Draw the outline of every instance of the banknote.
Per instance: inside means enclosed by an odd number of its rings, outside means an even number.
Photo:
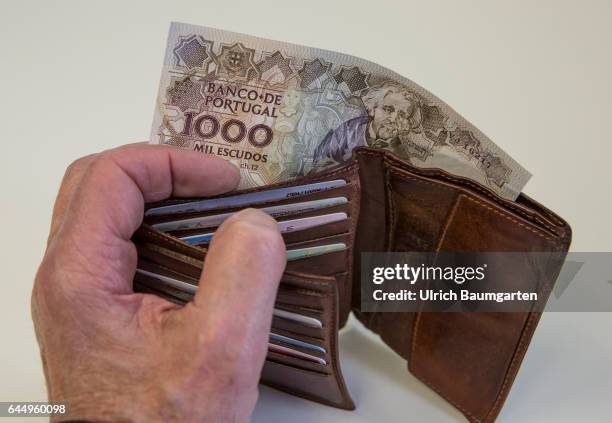
[[[150,139],[152,143],[171,145],[219,156],[234,163],[241,171],[240,188],[261,186],[292,179],[349,159],[354,148],[364,146],[389,150],[416,167],[442,169],[454,174],[470,178],[490,188],[505,198],[515,199],[531,175],[491,140],[442,101],[412,81],[375,63],[341,53],[264,39],[217,29],[173,22],[170,29]]]

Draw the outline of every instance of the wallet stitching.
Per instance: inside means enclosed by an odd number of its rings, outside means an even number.
[[[546,235],[546,234],[535,228],[533,228],[505,213],[483,202],[477,200],[467,195],[463,194],[464,198],[488,209],[494,213],[499,215],[526,229],[534,234],[551,242],[556,246],[560,245],[559,241]],[[391,168],[390,171],[395,174],[424,184],[432,185],[439,188],[454,191],[455,189],[448,187],[438,185],[430,181],[424,180],[408,175],[402,174]]]
[[[447,218],[442,232],[436,246],[436,251],[439,251],[445,238],[448,231],[459,207],[460,201],[462,194],[460,194],[455,200],[450,212]]]
[[[359,208],[361,201],[361,188],[359,184],[358,164],[356,163],[349,168],[349,172],[355,181],[351,184],[352,194],[352,199],[348,201],[351,203],[349,217],[350,221],[348,235],[349,246],[346,250],[344,266],[346,275],[341,294],[339,289],[337,290],[339,296],[341,295],[344,302],[348,302],[349,314],[352,295],[353,273],[353,249],[355,241],[356,228],[358,223]],[[355,201],[355,196],[359,196],[359,201]]]
[[[560,244],[559,240],[550,237],[535,228],[533,228],[501,211],[494,208],[487,204],[486,204],[468,196],[465,196],[466,199],[484,207],[488,209],[494,213],[499,215],[511,221],[533,233],[542,238],[549,241],[554,244],[557,248]]]
[[[151,242],[146,242],[140,245],[140,249],[137,251],[147,250],[147,251],[162,255],[163,257],[178,261],[182,264],[195,268],[201,271],[203,266],[202,260],[197,259],[183,253],[171,249],[164,245],[158,245]]]
[[[405,174],[403,170],[392,168],[388,171],[392,173],[403,178],[413,179],[414,180],[422,183],[431,185],[437,188],[453,192],[457,191],[456,189],[445,185],[436,184],[435,182],[418,178],[409,174]],[[392,190],[395,192],[397,190]]]
[[[391,195],[387,196],[388,209],[389,213],[385,216],[385,220],[389,215],[389,229],[386,234],[385,245],[384,249],[389,252],[394,244],[394,239],[393,235],[395,232],[396,223],[395,202],[394,196]],[[375,312],[369,313],[360,313],[366,321],[365,325],[370,328],[374,328],[377,324],[379,319],[379,313]],[[387,192],[392,192],[389,179],[387,174],[385,174],[385,183]]]
[[[205,250],[185,244],[179,241],[175,238],[167,235],[156,229],[151,229],[144,227],[141,228],[145,233],[171,245],[178,248],[182,251],[187,255],[191,255],[195,252],[200,253]]]
[[[385,246],[385,250],[389,251],[394,243],[395,239],[394,235],[397,222],[396,214],[395,199],[393,195],[389,195],[388,198],[390,217],[390,227],[388,232],[387,230],[387,237],[388,239]],[[387,173],[386,180],[386,188],[387,192],[395,192],[391,188],[391,184]]]
[[[438,172],[435,172],[434,175],[460,185],[465,185],[474,189],[489,197],[494,200],[499,200],[496,198],[496,194],[493,194],[483,187],[471,181],[455,178],[451,175]],[[385,156],[384,159],[387,164],[396,164],[400,166],[404,166],[401,161]],[[525,215],[525,211],[511,204],[506,204],[506,206],[512,209],[521,214]],[[563,222],[553,215],[549,217],[555,220],[555,224],[556,223],[563,226]],[[363,153],[365,154],[376,155],[376,153]]]
[[[536,229],[531,227],[501,211],[496,209],[489,205],[483,202],[477,200],[463,193],[462,195],[467,199],[477,204],[481,205],[499,215],[519,225],[543,238],[548,240],[556,244],[558,243],[558,241],[548,236],[542,232]],[[438,188],[443,189],[454,192],[456,191],[456,189],[449,187],[437,184],[431,181],[424,180],[410,175],[403,174],[392,168],[389,171],[395,174],[404,178],[411,179],[417,182],[434,186]]]
[[[451,175],[435,172],[434,175],[441,178],[454,183],[467,186],[476,190],[490,198],[497,201],[496,195],[491,193],[485,188],[470,181],[454,178]],[[534,219],[538,221],[549,229],[555,232],[555,228],[550,227],[548,224],[539,217],[535,215],[528,215],[525,211],[511,204],[504,204],[504,206],[509,208],[520,214],[524,217]],[[386,154],[382,157],[386,164],[397,165],[401,166],[404,171],[402,162],[396,159],[389,157]],[[553,214],[546,218],[549,219],[559,226],[565,226],[565,223]],[[357,153],[361,154],[380,157],[380,153],[364,150],[362,150]]]
[[[343,404],[347,404],[352,402],[345,383],[340,369],[338,365],[338,354],[337,339],[339,319],[338,309],[337,306],[339,302],[338,291],[336,288],[336,299],[334,300],[333,294],[331,297],[332,309],[333,329],[330,324],[327,329],[330,339],[330,363],[332,367],[334,379],[341,395]]]
[[[313,296],[314,297],[318,297],[322,298],[326,296],[326,295],[316,291],[305,289],[297,289],[293,291],[291,291],[291,292],[303,295]]]

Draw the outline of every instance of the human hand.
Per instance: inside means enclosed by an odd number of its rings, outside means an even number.
[[[32,297],[32,314],[40,348],[50,402],[68,402],[69,414],[60,418],[99,421],[123,421],[240,422],[249,420],[257,397],[257,384],[266,353],[276,289],[286,262],[285,246],[273,218],[257,210],[244,210],[225,221],[217,231],[206,258],[198,292],[193,301],[180,307],[154,295],[133,293],[132,284],[137,258],[136,248],[129,240],[142,221],[145,202],[157,201],[170,196],[199,196],[219,194],[234,189],[239,181],[238,169],[221,159],[195,152],[160,146],[133,144],[79,159],[67,169],[56,201],[47,248],[36,277]]]

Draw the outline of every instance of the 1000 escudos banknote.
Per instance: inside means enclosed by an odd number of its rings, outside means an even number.
[[[169,34],[151,137],[151,143],[172,145],[222,157],[235,163],[241,170],[241,188],[265,185],[305,175],[314,170],[349,159],[353,148],[363,146],[387,149],[413,165],[422,168],[440,168],[454,174],[470,178],[492,189],[505,198],[515,199],[529,178],[529,173],[483,134],[440,100],[413,82],[379,65],[348,55],[204,27],[173,23]]]

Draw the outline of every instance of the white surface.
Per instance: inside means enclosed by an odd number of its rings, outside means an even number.
[[[44,384],[29,313],[29,296],[33,276],[43,252],[53,199],[65,168],[75,157],[148,137],[169,21],[174,20],[201,24],[345,52],[373,60],[411,78],[453,106],[535,175],[525,191],[569,220],[574,230],[574,251],[609,251],[612,237],[609,162],[612,158],[609,124],[612,113],[611,2],[518,1],[510,2],[472,1],[281,2],[247,1],[207,2],[201,0],[186,2],[5,2],[0,14],[0,114],[2,121],[1,171],[3,195],[0,217],[5,226],[0,248],[4,281],[0,298],[2,347],[0,351],[0,400],[44,400]],[[609,421],[612,409],[609,398],[612,387],[612,314],[570,314],[544,315],[499,422],[542,422]],[[350,327],[341,336],[342,361],[346,379],[359,409],[354,412],[339,411],[263,388],[253,421],[335,422],[463,421],[458,413],[406,372],[404,363],[377,340],[358,327]]]

